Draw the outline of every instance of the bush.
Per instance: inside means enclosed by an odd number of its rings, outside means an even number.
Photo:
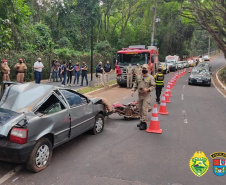
[[[219,73],[219,77],[222,82],[226,84],[226,67],[225,67],[221,69]]]
[[[112,56],[113,50],[109,42],[107,41],[103,41],[99,43],[98,43],[95,48],[96,52],[102,55],[102,56],[109,57],[107,56]]]

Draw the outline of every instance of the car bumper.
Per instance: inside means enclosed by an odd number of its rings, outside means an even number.
[[[171,66],[170,69],[170,71],[176,71],[176,67],[175,66]]]
[[[128,85],[127,84],[127,78],[125,76],[121,75],[117,75],[116,80],[117,78],[117,84],[124,86]],[[134,82],[136,78],[134,74],[133,77],[132,81]],[[125,80],[125,78],[126,78],[126,79]]]
[[[5,138],[1,138],[0,141],[0,160],[3,161],[19,163],[23,163],[27,161],[32,150],[33,150],[35,144],[35,140],[34,142],[30,142],[22,145],[10,142],[9,140]]]
[[[189,83],[191,84],[202,85],[210,85],[211,84],[211,80],[199,80],[201,81],[194,79],[189,79]]]

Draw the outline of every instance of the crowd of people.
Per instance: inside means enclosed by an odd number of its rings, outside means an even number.
[[[50,75],[49,79],[49,83],[53,78],[53,82],[61,82],[61,87],[68,86],[83,86],[84,79],[85,81],[86,86],[88,86],[88,78],[87,74],[88,70],[88,67],[85,61],[83,61],[81,66],[78,61],[74,66],[71,60],[67,63],[65,61],[61,63],[56,59],[52,61],[52,66]],[[99,62],[97,66],[96,67],[96,71],[97,85],[101,85],[106,86],[109,82],[110,73],[112,72],[112,68],[109,61],[108,60],[104,66],[102,66],[102,62]],[[27,69],[27,67],[22,58],[20,58],[14,67],[16,74],[17,82],[22,83],[24,82],[24,75]],[[40,84],[42,77],[42,71],[44,67],[43,63],[41,58],[38,58],[36,62],[34,64],[34,69],[35,83]],[[6,59],[3,59],[1,65],[1,70],[3,81],[10,81],[10,68]],[[74,75],[74,80],[73,78]]]

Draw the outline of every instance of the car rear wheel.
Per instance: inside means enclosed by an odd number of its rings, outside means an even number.
[[[52,156],[52,143],[46,138],[41,138],[36,144],[30,155],[29,159],[27,163],[27,168],[29,171],[36,172],[36,173],[46,168],[50,163]]]
[[[102,132],[104,128],[104,116],[102,114],[98,114],[95,119],[95,123],[93,129],[92,127],[91,133],[94,135],[98,134]]]

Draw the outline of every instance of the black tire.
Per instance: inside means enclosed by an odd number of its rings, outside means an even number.
[[[91,134],[95,135],[101,133],[103,131],[104,127],[104,116],[102,114],[98,114],[95,119],[94,127],[91,129]]]
[[[188,85],[192,85],[189,81],[188,84]]]
[[[50,164],[52,156],[52,144],[48,138],[40,138],[42,139],[38,140],[33,150],[32,151],[26,164],[26,166],[29,171],[37,173],[37,172],[41,171],[47,167]],[[42,161],[35,161],[39,159],[36,158],[41,156],[39,155],[45,155],[42,157]],[[43,159],[45,156],[45,161],[43,161]],[[46,151],[40,151],[42,150],[48,150]],[[40,164],[43,162],[45,164]]]

